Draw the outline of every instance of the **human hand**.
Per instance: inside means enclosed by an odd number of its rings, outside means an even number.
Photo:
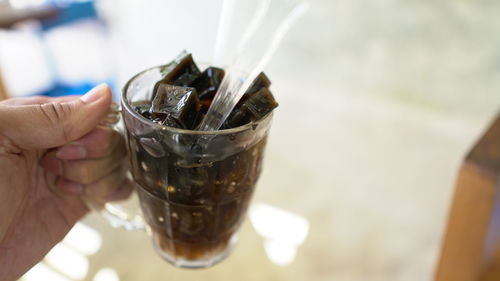
[[[127,164],[124,139],[111,129],[98,124],[108,115],[111,101],[111,93],[109,87],[102,85],[95,88],[82,97],[63,97],[59,98],[37,97],[7,100],[0,102],[0,267],[0,280],[15,280],[36,263],[57,243],[61,240],[77,221],[83,217],[88,211],[83,198],[101,202],[121,199],[128,196],[132,190],[130,182],[124,177]]]

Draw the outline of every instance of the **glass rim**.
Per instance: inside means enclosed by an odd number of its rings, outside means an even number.
[[[174,133],[184,134],[205,135],[221,135],[238,133],[252,128],[257,125],[271,118],[273,114],[273,110],[257,121],[252,121],[246,124],[234,128],[210,131],[196,130],[185,129],[173,127],[156,123],[144,117],[136,112],[131,106],[127,97],[127,91],[132,81],[133,81],[142,74],[148,71],[158,68],[166,66],[167,64],[150,67],[143,70],[136,74],[127,81],[123,87],[121,93],[121,103],[125,110],[135,118],[140,121],[149,125],[152,127],[171,131]]]

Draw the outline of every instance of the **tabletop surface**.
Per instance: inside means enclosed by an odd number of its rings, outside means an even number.
[[[101,268],[112,268],[122,280],[236,280],[244,275],[245,280],[430,280],[434,270],[455,176],[462,156],[487,124],[487,120],[462,118],[382,99],[355,98],[340,95],[332,96],[324,95],[320,104],[314,103],[315,111],[307,111],[303,100],[281,99],[281,109],[276,114],[267,149],[263,173],[259,182],[249,214],[239,234],[239,241],[233,253],[226,260],[210,269],[192,270],[175,268],[160,258],[154,251],[146,233],[111,228],[102,218],[95,214],[88,216],[68,238],[78,237],[78,232],[96,232],[86,240],[80,236],[80,242],[67,240],[61,244],[63,248],[73,249],[72,243],[88,243],[96,251],[82,255],[88,262],[88,271],[84,280],[101,280],[92,278]],[[254,226],[270,219],[276,220],[271,224],[274,237],[263,237]],[[60,259],[50,254],[44,264],[61,269]],[[77,262],[62,269],[66,271],[77,270]],[[306,234],[304,241],[296,236]],[[290,215],[293,223],[286,223]]]

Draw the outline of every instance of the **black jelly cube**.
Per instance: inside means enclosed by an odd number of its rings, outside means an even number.
[[[200,100],[212,100],[224,76],[224,70],[214,67],[209,67],[199,75],[188,87],[193,87],[197,90]]]
[[[250,95],[257,92],[258,91],[262,88],[267,88],[268,90],[271,85],[271,82],[269,78],[262,72],[254,79],[254,80],[247,91],[246,90],[245,95]]]
[[[199,69],[193,60],[192,55],[190,54],[185,54],[172,63],[174,64],[169,66],[169,71],[164,77],[161,81],[161,83],[165,83],[170,84],[177,86],[182,86],[186,87],[196,79],[201,73]]]
[[[200,105],[196,90],[193,88],[175,86],[164,83],[159,83],[152,103],[151,112],[153,118],[160,118],[162,119],[160,123],[165,125],[190,129],[198,122]]]
[[[252,121],[256,121],[260,119],[270,112],[279,105],[275,100],[271,92],[266,88],[261,88],[259,91],[251,95],[232,111],[230,115],[224,124],[224,128],[232,128],[243,125]]]

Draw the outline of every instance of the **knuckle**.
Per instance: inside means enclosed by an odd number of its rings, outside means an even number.
[[[49,123],[52,125],[58,125],[59,123],[59,117],[57,112],[56,107],[53,103],[47,103],[39,105],[40,110],[43,114],[47,121]]]
[[[53,123],[57,123],[65,119],[66,112],[62,105],[59,103],[45,103],[40,105],[40,108],[42,112],[49,121]]]
[[[47,121],[51,127],[56,128],[66,142],[69,141],[69,138],[72,127],[67,121],[70,115],[72,110],[70,105],[66,103],[60,103],[52,102],[50,103],[45,103],[40,105],[40,110]]]

